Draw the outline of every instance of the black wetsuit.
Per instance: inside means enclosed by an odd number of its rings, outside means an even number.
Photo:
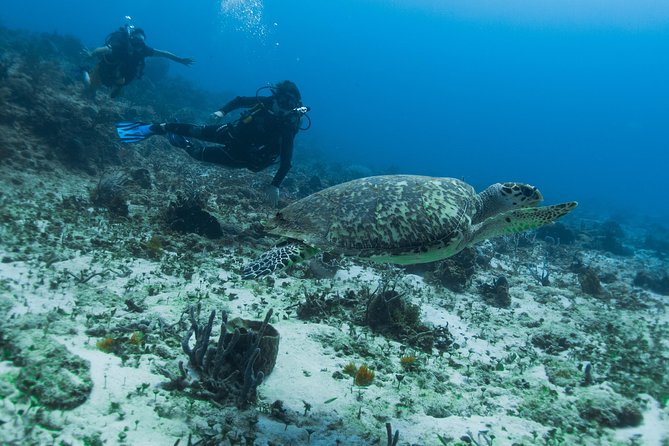
[[[155,55],[155,50],[147,45],[142,41],[131,43],[126,31],[122,29],[111,34],[106,41],[106,46],[110,47],[112,51],[104,56],[98,65],[101,83],[109,87],[120,86],[124,86],[128,84],[136,78],[140,78],[142,74],[145,62],[144,58]]]
[[[280,157],[280,165],[271,184],[278,188],[291,167],[294,139],[299,129],[299,113],[291,112],[286,115],[272,113],[273,96],[268,97],[237,97],[219,109],[226,114],[236,109],[243,108],[250,109],[236,121],[223,125],[215,125],[199,126],[191,124],[169,123],[165,125],[165,130],[170,133],[216,143],[221,145],[201,147],[195,146],[187,148],[188,153],[196,159],[235,168],[247,168],[255,173],[275,164]]]

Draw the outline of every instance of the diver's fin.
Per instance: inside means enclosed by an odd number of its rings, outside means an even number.
[[[187,138],[181,135],[175,133],[169,132],[167,135],[168,140],[172,146],[180,148],[185,149],[191,146],[191,141]]]
[[[127,143],[133,143],[141,141],[157,133],[150,129],[154,125],[141,122],[120,122],[116,124],[116,130],[122,142]]]

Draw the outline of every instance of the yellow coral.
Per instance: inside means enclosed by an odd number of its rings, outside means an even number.
[[[354,381],[355,385],[360,386],[369,386],[373,381],[375,375],[373,371],[369,369],[367,365],[362,365],[357,371],[355,375]]]
[[[111,337],[107,337],[96,342],[96,347],[100,350],[108,353],[112,352],[115,346],[115,342],[114,338]]]
[[[412,370],[416,367],[417,363],[417,358],[413,355],[405,355],[400,357],[400,363],[403,368],[407,370]]]
[[[345,365],[343,369],[343,373],[353,377],[355,376],[358,370],[357,366],[352,362],[351,362],[346,365]]]

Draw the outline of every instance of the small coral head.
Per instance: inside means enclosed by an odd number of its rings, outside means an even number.
[[[369,386],[373,381],[375,376],[374,372],[367,367],[367,365],[362,365],[357,371],[356,376],[355,374],[354,381],[355,385],[360,386]]]

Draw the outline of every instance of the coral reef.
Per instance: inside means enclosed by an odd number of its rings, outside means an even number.
[[[582,291],[593,296],[600,296],[604,294],[604,288],[603,288],[598,274],[596,270],[592,267],[583,267],[579,272],[578,278],[581,286]]]
[[[634,278],[633,285],[640,287],[645,288],[662,295],[669,296],[669,275],[665,272],[658,272],[652,273],[644,271],[639,271]]]
[[[552,240],[557,244],[572,245],[576,242],[577,234],[573,229],[561,222],[556,222],[554,223],[540,228],[536,231],[538,239],[545,240],[549,239]]]
[[[490,305],[502,308],[507,308],[511,305],[511,300],[509,292],[509,283],[505,276],[498,276],[491,285],[484,283],[479,286],[479,289],[485,301],[489,303]]]
[[[38,404],[50,409],[72,409],[84,403],[90,394],[93,386],[90,374],[90,366],[88,361],[71,354],[65,347],[51,340],[42,338],[38,335],[32,338],[29,331],[19,334],[23,339],[21,345],[13,344],[2,346],[8,359],[13,359],[14,364],[20,366],[21,370],[16,379],[17,388],[25,394],[35,399]]]
[[[102,177],[97,184],[95,188],[90,191],[90,201],[95,206],[105,208],[113,215],[123,217],[127,217],[129,213],[127,199],[127,191],[126,186],[129,180],[124,172],[117,171]]]
[[[27,401],[29,405],[52,410],[70,410],[82,405],[90,395],[93,385],[88,361],[72,353],[63,345],[47,334],[51,330],[60,330],[56,323],[54,315],[25,316],[20,318],[8,317],[12,305],[8,299],[4,298],[0,300],[0,359],[11,362],[19,370],[10,380],[19,392],[16,400]],[[0,390],[6,398],[14,393],[7,385],[6,379],[0,372],[0,383],[4,383],[4,389]]]
[[[457,292],[464,291],[471,282],[474,275],[477,263],[477,250],[473,247],[467,247],[456,255],[440,262],[436,262],[434,268],[426,277],[429,282],[439,284]]]
[[[453,341],[452,336],[449,332],[447,327],[430,327],[421,321],[419,307],[409,302],[389,284],[385,283],[371,293],[367,291],[367,303],[363,322],[377,332],[402,341],[409,345],[429,352],[436,346],[441,349],[447,349]]]
[[[595,235],[593,247],[616,255],[625,256],[630,256],[634,253],[632,250],[623,244],[625,238],[625,234],[620,224],[613,220],[609,220],[602,223]]]
[[[191,194],[178,196],[176,200],[169,205],[165,213],[164,219],[168,227],[173,230],[181,232],[198,234],[212,239],[219,238],[224,234],[220,224],[216,218],[208,212],[204,210],[206,203],[206,195],[197,192]]]
[[[617,394],[611,390],[603,386],[599,386],[581,390],[578,394],[578,398],[576,404],[579,415],[585,420],[592,421],[603,427],[613,427],[611,428],[623,427],[638,426],[643,419],[640,408],[638,404]]]

